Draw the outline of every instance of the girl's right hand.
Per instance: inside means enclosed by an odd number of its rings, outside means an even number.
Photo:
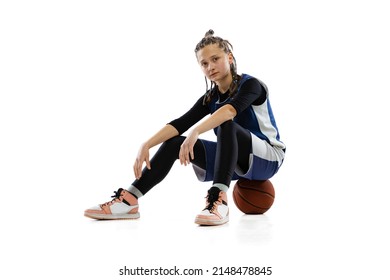
[[[151,169],[151,167],[149,159],[149,147],[145,144],[143,144],[140,148],[133,167],[134,173],[136,179],[140,179],[142,175],[143,162],[144,163],[145,161],[147,169]]]

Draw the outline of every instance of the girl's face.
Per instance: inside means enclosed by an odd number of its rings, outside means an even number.
[[[203,72],[208,79],[214,82],[218,85],[220,85],[225,82],[230,84],[232,78],[230,70],[230,64],[233,63],[233,57],[232,53],[227,54],[216,44],[212,44],[204,47],[197,52],[197,58],[200,66]]]

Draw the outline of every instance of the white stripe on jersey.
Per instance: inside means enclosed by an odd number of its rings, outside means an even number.
[[[272,123],[271,118],[271,114],[268,110],[268,106],[269,102],[268,97],[265,102],[263,104],[259,105],[252,105],[252,108],[255,114],[261,133],[267,137],[271,145],[281,148],[285,148],[285,145],[281,142],[277,140],[277,136],[278,132],[277,130]]]

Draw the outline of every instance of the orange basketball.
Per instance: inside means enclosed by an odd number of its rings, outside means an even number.
[[[269,210],[272,205],[274,201],[275,195],[275,191],[273,186],[270,180],[261,181],[255,180],[250,180],[241,178],[235,183],[232,195],[235,204],[239,210],[246,214],[262,214]]]

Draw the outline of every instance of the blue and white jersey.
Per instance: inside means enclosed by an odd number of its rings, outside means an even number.
[[[257,79],[266,92],[266,100],[261,104],[252,104],[248,107],[243,109],[238,107],[236,101],[241,98],[240,93],[241,86],[249,79],[256,79],[248,74],[243,74],[238,87],[238,91],[236,95],[228,98],[222,102],[220,102],[219,98],[213,98],[209,104],[210,111],[213,113],[223,105],[230,104],[236,109],[237,115],[233,120],[259,138],[266,141],[273,146],[281,149],[285,149],[285,145],[280,139],[280,137],[269,99],[267,86],[261,81]]]
[[[170,122],[178,131],[180,135],[208,114],[212,114],[221,107],[228,104],[234,107],[237,113],[233,121],[249,131],[251,135],[252,150],[249,156],[249,170],[240,170],[238,165],[232,179],[245,178],[252,180],[265,180],[271,178],[279,169],[283,162],[286,148],[284,144],[281,140],[272,109],[270,104],[268,90],[265,84],[259,80],[247,74],[242,74],[236,93],[232,97],[225,93],[220,93],[217,87],[206,93],[211,94],[211,98],[208,103],[204,103],[204,96],[199,99],[190,110],[179,118]],[[196,174],[199,180],[204,181],[209,181],[213,179],[217,142],[201,139],[206,152],[206,170],[193,165]],[[213,130],[217,134],[217,127]]]

